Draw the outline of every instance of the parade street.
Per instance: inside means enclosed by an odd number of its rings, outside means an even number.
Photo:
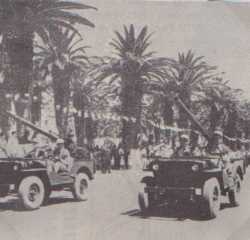
[[[158,239],[179,240],[183,239],[187,240],[198,239],[206,240],[211,239],[217,240],[230,239],[246,239],[249,234],[250,210],[248,206],[250,199],[250,177],[249,172],[246,176],[241,196],[241,206],[234,208],[230,208],[227,203],[227,199],[223,199],[222,209],[219,215],[216,219],[206,221],[198,219],[182,210],[178,214],[178,209],[170,212],[161,208],[158,213],[146,218],[142,217],[138,209],[137,200],[138,183],[142,174],[134,170],[122,170],[120,171],[113,171],[112,174],[103,174],[97,173],[96,178],[92,183],[90,187],[89,200],[84,202],[74,202],[71,198],[71,194],[66,192],[53,193],[49,204],[34,211],[22,211],[15,208],[16,200],[11,198],[1,200],[0,225],[1,239],[16,240],[40,240],[44,239],[63,240],[106,240],[121,239],[137,240]],[[238,232],[241,232],[240,238]]]

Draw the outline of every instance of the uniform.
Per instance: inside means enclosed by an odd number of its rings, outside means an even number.
[[[177,148],[173,155],[173,157],[186,157],[191,156],[191,151],[190,146],[186,145],[188,146],[181,146]]]
[[[225,173],[223,170],[223,177],[226,181],[226,178],[229,182],[229,187],[232,188],[234,187],[234,179],[232,175],[233,167],[233,165],[231,161],[232,156],[232,152],[229,147],[228,147],[222,143],[220,144],[219,144],[210,150],[209,153],[210,155],[214,155],[220,157],[222,161],[219,163],[221,163],[220,167],[224,169],[225,169]]]
[[[69,151],[65,148],[64,147],[60,149],[59,152],[58,157],[60,159],[56,162],[54,166],[55,172],[64,171],[70,171],[72,167],[73,163],[73,160],[70,155]]]

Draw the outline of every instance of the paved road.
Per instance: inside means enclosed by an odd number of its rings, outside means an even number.
[[[236,208],[229,208],[227,204],[227,199],[224,199],[224,208],[217,219],[206,221],[202,221],[194,218],[188,213],[181,214],[182,211],[167,212],[161,208],[158,213],[148,218],[144,218],[141,216],[137,206],[137,195],[138,183],[142,174],[134,170],[128,171],[116,171],[111,174],[102,175],[98,174],[92,183],[89,195],[89,200],[85,202],[74,202],[70,193],[64,192],[53,194],[49,205],[45,206],[38,210],[29,212],[25,211],[21,211],[15,208],[16,199],[3,199],[0,204],[0,233],[1,239],[8,240],[102,240],[121,240],[125,239],[134,240],[155,240],[159,239],[176,240],[189,240],[200,239],[205,240],[209,239],[219,240],[228,239],[233,240],[250,239],[250,171],[245,180],[243,191],[241,195],[241,206]],[[238,236],[240,231],[242,237]]]

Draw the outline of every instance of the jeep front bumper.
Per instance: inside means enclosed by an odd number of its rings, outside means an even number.
[[[169,199],[174,199],[178,200],[180,199],[191,200],[195,200],[195,198],[202,196],[202,189],[200,188],[190,187],[186,188],[174,187],[167,187],[153,186],[149,186],[145,188],[145,192],[151,194],[152,194],[156,197],[164,198]]]

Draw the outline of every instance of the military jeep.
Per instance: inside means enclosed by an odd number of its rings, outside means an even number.
[[[179,202],[184,203],[193,203],[193,206],[197,209],[200,216],[204,218],[212,218],[216,217],[220,209],[221,200],[221,196],[228,196],[230,203],[234,206],[238,206],[238,199],[245,170],[244,170],[242,160],[232,160],[231,171],[225,168],[222,163],[222,159],[214,157],[194,157],[172,158],[163,158],[157,157],[151,162],[146,170],[152,173],[151,176],[146,176],[141,179],[141,188],[138,195],[138,201],[142,214],[148,213],[152,210],[160,205],[165,205],[170,206]]]
[[[89,157],[85,157],[81,154],[74,156],[74,163],[70,172],[61,172],[57,173],[53,171],[48,170],[49,159],[38,159],[34,157],[33,153],[29,153],[25,158],[0,158],[0,197],[4,197],[10,194],[18,195],[22,207],[27,210],[38,209],[42,204],[47,202],[52,191],[68,190],[72,192],[75,200],[86,200],[89,181],[93,179],[94,175],[93,171],[94,169],[93,161]],[[82,150],[78,149],[78,154]]]

